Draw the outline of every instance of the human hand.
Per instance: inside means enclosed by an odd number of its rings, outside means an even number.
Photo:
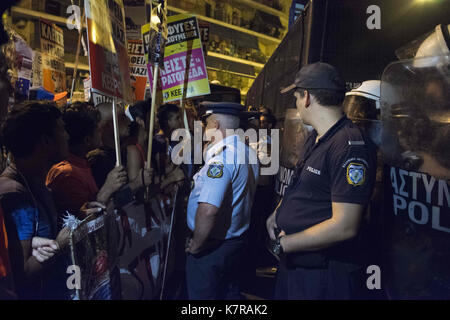
[[[67,227],[65,227],[59,232],[57,236],[56,241],[58,243],[60,250],[61,250],[68,246],[69,245],[70,235],[70,229]]]
[[[93,201],[92,202],[88,202],[84,203],[80,210],[81,213],[87,216],[92,214],[95,213],[101,212],[102,210],[106,209],[106,206],[99,202]]]
[[[41,263],[43,263],[53,257],[60,249],[58,242],[55,240],[45,238],[37,237],[33,237],[32,242],[32,255]]]
[[[185,177],[183,170],[179,167],[176,167],[175,169],[168,174],[167,178],[170,182],[171,183],[182,181],[186,178]]]
[[[105,182],[98,194],[97,200],[102,203],[107,203],[112,194],[118,190],[127,183],[128,178],[127,177],[127,173],[123,166],[118,166],[111,170],[107,177]]]
[[[193,254],[196,254],[200,252],[201,246],[194,238],[189,238],[186,243],[186,245],[185,252]]]
[[[271,240],[275,241],[277,237],[277,236],[275,233],[275,229],[278,228],[276,222],[276,210],[266,221],[266,227],[269,234]]]
[[[141,174],[139,178],[140,178],[141,182],[141,187],[145,187],[149,186],[152,182],[153,179],[154,169],[152,168],[148,169],[141,169]]]

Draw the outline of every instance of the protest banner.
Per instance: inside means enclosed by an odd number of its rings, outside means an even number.
[[[41,19],[40,22],[40,42],[41,52],[47,54],[51,56],[60,58],[64,58],[64,41],[63,30],[55,25],[47,22]]]
[[[202,41],[204,57],[206,58],[208,51],[209,42],[210,36],[210,23],[208,22],[202,21],[198,23],[200,31],[201,41]]]
[[[42,87],[46,90],[52,93],[64,91],[66,87],[65,84],[65,65],[64,60],[56,57],[53,57],[47,54],[36,51],[34,52],[33,67],[33,87]]]
[[[53,24],[41,19],[39,22],[40,30],[40,52],[35,52],[33,64],[33,86],[39,86],[52,93],[58,93],[66,90],[66,76],[65,63],[63,59],[64,55],[64,39],[62,29]]]
[[[89,38],[89,60],[92,85],[92,90],[101,94],[113,97],[128,103],[132,101],[132,94],[126,41],[124,8],[122,0],[99,0],[95,1],[89,0],[85,0],[88,38]]]
[[[128,50],[130,70],[131,80],[131,84],[133,91],[133,95],[134,101],[139,101],[144,100],[147,81],[148,81],[147,68],[145,59],[144,54],[144,50],[142,40],[128,40]]]
[[[87,102],[91,99],[91,81],[90,77],[87,77],[87,78],[83,80],[84,95],[84,99],[86,103]],[[95,101],[94,104],[95,105],[96,105]]]
[[[147,81],[147,68],[144,56],[144,51],[141,33],[141,27],[146,23],[145,0],[124,0],[125,12],[126,31],[128,43],[128,49],[131,83],[134,101],[139,101],[144,100]]]
[[[20,96],[26,99],[28,99],[32,76],[33,58],[34,54],[32,49],[28,45],[20,36],[17,35],[13,37],[14,41],[14,45],[15,65],[17,72],[17,80],[15,84],[15,89],[16,95]]]
[[[164,53],[164,60],[161,67],[161,78],[158,87],[158,91],[162,91],[163,102],[168,102],[182,99],[184,93],[189,98],[210,94],[210,90],[203,52],[202,42],[200,38],[200,33],[196,17],[192,15],[184,14],[172,16],[167,18],[168,23],[167,27],[168,33],[168,38]],[[150,86],[153,88],[153,75],[151,62],[148,66]],[[148,24],[142,28],[145,43],[147,36]]]
[[[116,215],[112,210],[106,214],[102,214],[99,216],[93,216],[85,220],[74,229],[71,233],[70,241],[72,264],[79,267],[81,275],[81,286],[77,290],[77,299],[82,300],[103,300],[120,299],[120,279],[118,267],[118,243],[119,239],[116,222]]]
[[[126,206],[119,211],[120,221],[120,229],[119,262],[122,291],[122,298],[126,300],[142,300],[157,299],[163,288],[163,279],[167,264],[167,260],[174,260],[173,253],[171,251],[172,256],[168,256],[169,252],[169,247],[168,242],[170,234],[173,211],[177,199],[176,194],[166,195],[159,193],[153,195],[145,204],[137,202],[132,203]],[[170,277],[171,269],[165,274]]]

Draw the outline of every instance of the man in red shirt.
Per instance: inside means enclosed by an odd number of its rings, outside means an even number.
[[[53,166],[47,175],[46,184],[52,191],[57,209],[59,215],[63,215],[67,211],[72,214],[77,216],[81,207],[85,202],[96,201],[106,204],[114,192],[115,192],[127,183],[127,174],[123,167],[116,167],[109,174],[104,185],[99,189],[95,181],[86,158],[86,154],[100,145],[100,140],[101,134],[99,129],[100,117],[100,113],[93,107],[84,103],[74,103],[63,113],[63,118],[66,130],[69,135],[69,156],[63,161]]]

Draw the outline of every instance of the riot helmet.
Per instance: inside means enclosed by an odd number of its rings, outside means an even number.
[[[381,82],[378,80],[370,80],[364,82],[358,87],[346,93],[346,97],[343,105],[344,111],[349,119],[351,120],[362,129],[369,138],[379,147],[381,143],[381,132],[380,109],[380,94]]]

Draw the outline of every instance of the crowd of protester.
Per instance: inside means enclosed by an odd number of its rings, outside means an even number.
[[[175,186],[184,186],[190,192],[190,179],[200,166],[196,164],[175,165],[171,160],[171,153],[178,141],[171,141],[172,133],[183,126],[181,108],[174,104],[159,105],[154,133],[151,169],[146,169],[148,140],[150,101],[146,99],[118,112],[118,132],[120,139],[122,165],[116,166],[115,141],[112,108],[110,102],[95,106],[87,102],[77,102],[61,107],[49,102],[25,101],[9,107],[9,113],[5,102],[1,109],[3,114],[1,131],[2,163],[0,182],[0,228],[2,240],[0,279],[1,298],[34,299],[69,299],[66,284],[66,268],[70,264],[69,249],[69,232],[63,221],[68,214],[82,220],[91,214],[105,211],[109,205],[118,208],[132,201],[145,201],[146,190],[172,195]],[[253,241],[260,242],[264,229],[264,222],[270,212],[266,209],[270,201],[271,177],[260,181],[258,192],[265,200],[256,207],[253,230]],[[270,129],[275,126],[275,117],[264,109],[264,114],[257,113],[253,128],[259,128],[261,119],[261,128]],[[199,120],[195,108],[188,108],[187,115],[191,133],[194,132],[194,121]],[[175,227],[184,238],[186,232],[185,217]],[[262,154],[267,153],[267,144],[252,146]],[[177,254],[184,255],[183,247]],[[247,117],[244,122],[251,123]]]

